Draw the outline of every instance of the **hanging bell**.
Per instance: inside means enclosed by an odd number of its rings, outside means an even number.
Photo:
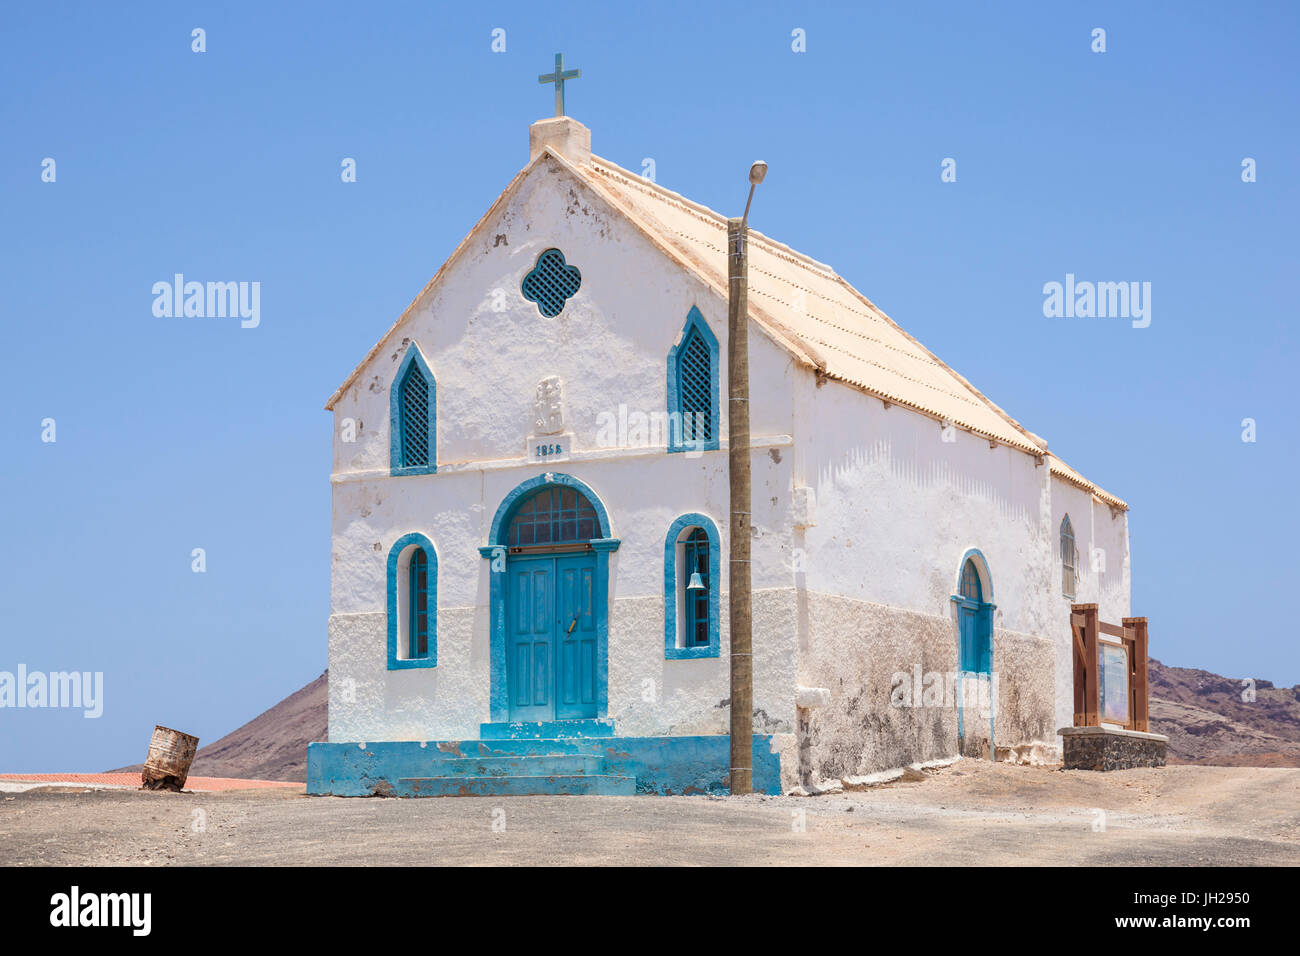
[[[699,570],[692,573],[689,583],[688,582],[687,590],[705,590]]]

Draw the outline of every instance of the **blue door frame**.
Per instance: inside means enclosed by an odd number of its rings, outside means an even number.
[[[595,706],[580,692],[568,702],[555,707],[556,717],[564,717],[567,709],[580,710],[583,716],[606,717],[608,713],[608,586],[610,554],[618,549],[620,540],[611,536],[608,514],[597,494],[582,481],[568,474],[546,473],[522,482],[503,499],[493,519],[487,545],[480,547],[480,554],[487,562],[489,585],[490,643],[490,720],[497,723],[518,720],[545,720],[549,717],[512,717],[510,669],[510,643],[507,632],[510,574],[523,558],[510,558],[506,535],[514,512],[534,492],[546,487],[575,488],[591,503],[596,513],[601,537],[589,540],[591,552],[572,556],[577,560],[592,562],[590,581],[590,627],[581,634],[591,653],[592,678],[587,684]],[[571,558],[563,555],[543,555],[557,564],[556,575],[563,574],[558,564]],[[570,625],[567,617],[563,623],[564,629]]]
[[[956,605],[958,618],[959,654],[958,679],[957,683],[958,733],[959,740],[964,740],[964,679],[968,674],[988,683],[990,699],[992,692],[993,615],[996,605],[992,603],[993,594],[991,573],[985,558],[977,549],[971,549],[963,556],[958,573],[957,592],[949,599]],[[991,710],[989,719],[990,759],[994,753],[994,714]]]

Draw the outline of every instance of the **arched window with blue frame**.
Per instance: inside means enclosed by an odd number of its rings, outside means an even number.
[[[437,462],[436,443],[436,382],[417,346],[413,343],[408,348],[390,388],[390,473],[395,476],[436,473]]]
[[[1078,575],[1077,568],[1075,538],[1071,522],[1067,513],[1063,519],[1060,528],[1060,552],[1062,572],[1062,595],[1073,600],[1076,596]]]
[[[720,569],[720,541],[716,524],[704,514],[692,513],[677,518],[669,528],[665,542],[664,570],[665,658],[670,660],[716,657],[720,655],[719,617]]]
[[[668,452],[710,450],[719,448],[720,409],[719,394],[719,354],[718,341],[698,309],[692,306],[679,340],[669,352],[667,367],[668,425]]]
[[[387,565],[387,631],[388,669],[435,667],[437,659],[437,557],[432,542],[423,534],[411,533],[399,538],[390,549]]]

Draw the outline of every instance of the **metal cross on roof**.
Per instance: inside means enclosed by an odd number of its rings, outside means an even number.
[[[564,66],[563,54],[558,52],[555,56],[555,73],[539,75],[539,84],[555,83],[555,113],[556,117],[565,116],[564,81],[582,76],[580,69],[565,71]]]

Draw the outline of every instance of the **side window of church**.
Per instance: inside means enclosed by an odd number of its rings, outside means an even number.
[[[429,599],[428,560],[424,550],[417,547],[411,555],[408,570],[408,619],[407,630],[409,659],[422,659],[428,657],[429,646],[428,635],[428,613]]]
[[[390,549],[387,565],[387,653],[389,670],[409,668],[431,668],[437,665],[437,555],[431,540],[420,532],[411,532],[400,537]]]
[[[416,345],[411,343],[390,388],[390,418],[391,438],[390,457],[391,473],[396,476],[433,474],[437,467],[436,430],[436,383]]]
[[[670,452],[717,449],[719,425],[719,375],[718,342],[697,308],[692,307],[678,344],[671,350],[668,361],[668,448]]]
[[[706,514],[689,513],[680,516],[669,526],[665,541],[664,566],[665,660],[680,660],[716,657],[720,655],[719,615],[720,547],[717,526]]]
[[[429,433],[428,424],[429,390],[428,383],[416,364],[411,362],[401,384],[401,463],[404,467],[427,466],[429,462]]]
[[[709,646],[709,589],[712,583],[709,579],[709,544],[707,535],[702,528],[696,528],[687,540],[684,549],[684,571],[682,575],[683,600],[685,611],[685,647]]]
[[[1077,579],[1075,538],[1069,516],[1065,515],[1060,530],[1060,550],[1062,573],[1062,594],[1066,597],[1072,599],[1076,596]]]

